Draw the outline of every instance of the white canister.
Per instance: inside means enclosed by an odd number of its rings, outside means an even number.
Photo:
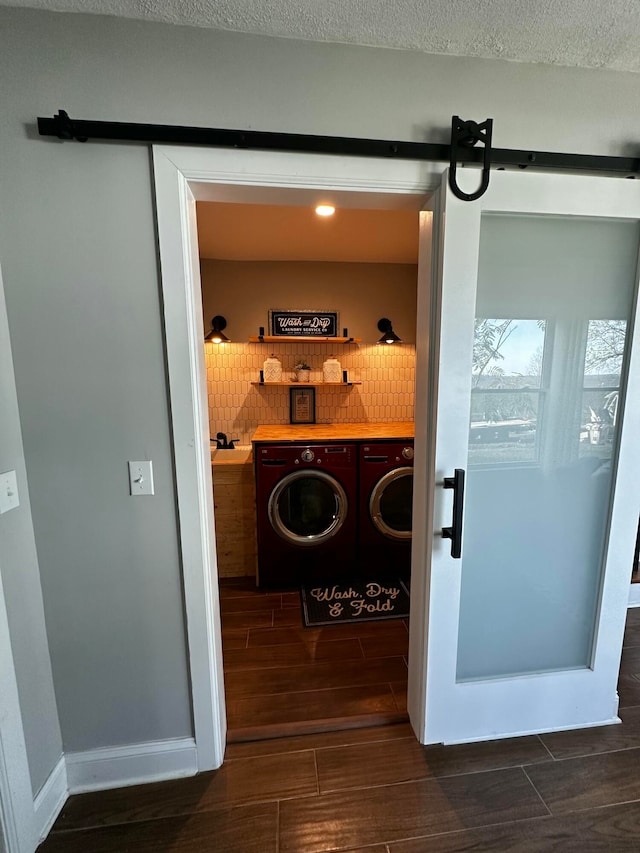
[[[265,382],[278,382],[282,381],[282,366],[280,361],[273,353],[263,362],[263,374]]]
[[[326,383],[338,383],[342,382],[342,370],[340,362],[332,354],[323,362],[323,381]]]

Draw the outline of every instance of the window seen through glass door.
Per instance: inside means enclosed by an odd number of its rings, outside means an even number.
[[[469,441],[469,465],[540,462],[545,436],[545,398],[548,394],[551,375],[560,369],[559,362],[566,359],[566,329],[561,329],[554,351],[554,333],[561,321],[477,318],[475,322],[472,373],[472,387]],[[564,369],[560,389],[568,409],[576,413],[565,425],[571,432],[562,443],[568,461],[577,457],[610,458],[618,411],[620,381],[626,334],[626,321],[614,319],[571,321],[573,352],[569,362],[579,369]]]

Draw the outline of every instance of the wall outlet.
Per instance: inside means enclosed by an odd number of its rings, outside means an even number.
[[[131,496],[144,495],[154,495],[154,489],[152,463],[151,461],[128,461]]]
[[[0,474],[0,515],[19,506],[19,497],[17,485],[17,479],[15,470]]]

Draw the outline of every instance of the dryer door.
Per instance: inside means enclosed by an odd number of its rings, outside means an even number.
[[[289,543],[304,546],[316,546],[335,537],[345,522],[349,507],[346,493],[341,484],[331,475],[323,471],[301,469],[286,476],[277,484],[271,493],[268,504],[268,518],[275,532]]]
[[[413,484],[413,467],[406,466],[391,470],[381,478],[373,488],[369,503],[369,509],[371,520],[378,531],[387,538],[395,540],[410,540],[412,535],[412,506]]]

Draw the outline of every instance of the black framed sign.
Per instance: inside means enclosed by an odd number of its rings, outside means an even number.
[[[339,315],[337,311],[326,311],[308,310],[300,311],[271,309],[269,313],[269,320],[270,334],[274,336],[291,337],[338,337]]]
[[[305,387],[290,387],[290,424],[310,424],[315,423],[316,419],[315,410],[315,388],[311,386]]]

